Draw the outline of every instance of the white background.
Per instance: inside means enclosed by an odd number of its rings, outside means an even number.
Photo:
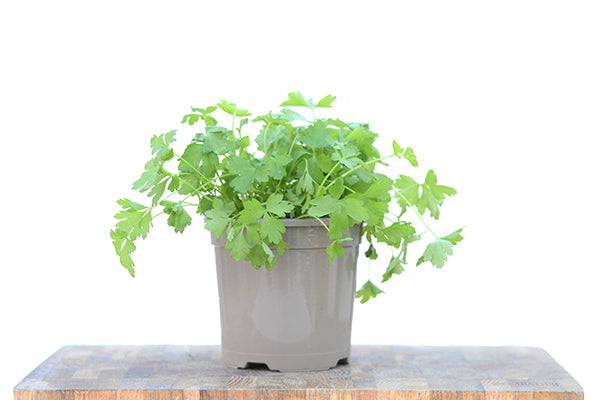
[[[135,254],[138,275],[134,280],[120,267],[108,235],[120,196],[138,198],[129,190],[149,156],[149,136],[175,129],[190,106],[203,107],[225,98],[260,113],[276,109],[288,91],[301,90],[308,98],[336,94],[335,109],[342,118],[370,123],[385,150],[393,139],[413,147],[422,167],[395,171],[422,178],[429,167],[437,171],[440,182],[456,187],[459,193],[444,205],[440,222],[432,224],[442,235],[465,224],[464,239],[442,271],[429,266],[413,267],[381,287],[388,293],[355,308],[353,342],[416,345],[522,345],[543,347],[581,383],[590,399],[600,397],[597,380],[599,280],[597,138],[600,126],[600,8],[595,1],[460,1],[400,2],[226,2],[29,1],[0,3],[0,166],[1,176],[0,307],[0,397],[10,398],[12,387],[58,347],[68,344],[217,344],[220,338],[213,252],[199,217],[184,235],[175,234],[161,219]],[[373,264],[374,276],[385,268],[382,262]],[[366,272],[364,257],[359,264],[361,278]]]

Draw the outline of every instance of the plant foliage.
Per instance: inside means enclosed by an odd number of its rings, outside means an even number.
[[[344,255],[343,241],[351,239],[344,237],[350,227],[361,223],[369,247],[365,254],[369,261],[377,258],[382,246],[391,249],[391,259],[382,277],[382,283],[405,270],[408,245],[422,239],[412,224],[404,218],[404,213],[410,208],[434,238],[426,247],[416,265],[426,262],[441,268],[461,238],[462,228],[443,237],[435,236],[422,217],[428,212],[433,219],[438,219],[443,201],[457,192],[453,188],[438,184],[435,173],[429,170],[422,184],[407,175],[388,175],[376,170],[389,165],[385,160],[399,159],[416,168],[418,161],[411,147],[402,147],[394,140],[389,154],[382,155],[374,145],[377,135],[364,123],[346,122],[336,119],[314,117],[317,108],[330,108],[336,96],[327,95],[316,103],[293,91],[283,103],[279,113],[272,112],[249,119],[250,112],[224,100],[213,106],[192,109],[181,122],[192,126],[203,123],[204,127],[180,153],[175,151],[176,130],[153,136],[150,142],[152,155],[139,179],[134,182],[133,189],[146,194],[150,198],[148,206],[125,199],[118,200],[121,210],[114,216],[118,221],[110,235],[122,265],[134,276],[134,263],[131,257],[136,248],[134,242],[140,237],[145,238],[156,215],[167,214],[167,224],[182,233],[193,221],[189,212],[204,215],[204,227],[219,237],[226,235],[228,249],[235,260],[247,260],[254,267],[272,269],[288,247],[284,239],[285,227],[282,218],[313,218],[319,220],[327,230],[331,243],[326,250],[330,261]],[[356,293],[363,303],[382,292],[370,278]],[[260,125],[260,130],[253,141],[246,133],[251,122]],[[230,125],[220,126],[215,116],[219,109],[225,113]],[[395,213],[389,207],[396,201],[399,212]]]

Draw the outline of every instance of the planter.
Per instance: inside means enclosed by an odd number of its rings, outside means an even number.
[[[243,368],[252,363],[266,364],[269,369],[283,371],[323,370],[336,366],[338,361],[349,358],[352,315],[356,286],[356,262],[360,237],[360,226],[353,226],[347,234],[355,240],[342,242],[346,254],[340,259],[336,257],[330,267],[325,248],[330,244],[326,229],[315,219],[285,219],[286,231],[284,239],[290,247],[270,272],[263,268],[256,270],[246,261],[235,262],[224,248],[226,241],[224,235],[218,239],[211,235],[215,251],[220,303],[223,360],[227,366]]]

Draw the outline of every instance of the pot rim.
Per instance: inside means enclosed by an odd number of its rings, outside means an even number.
[[[278,218],[279,221],[283,222],[286,227],[303,227],[322,226],[321,222],[315,218]],[[320,218],[321,221],[327,225],[329,225],[330,218]]]

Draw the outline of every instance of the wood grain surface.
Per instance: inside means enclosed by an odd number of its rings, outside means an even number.
[[[349,363],[323,372],[280,373],[259,368],[251,369],[233,369],[222,364],[220,347],[216,346],[68,346],[60,349],[15,386],[14,400],[242,400],[266,399],[279,400],[305,399],[310,400],[351,399],[379,400],[386,399],[423,400],[427,399],[444,400],[583,400],[583,391],[577,382],[542,349],[526,347],[419,347],[397,346],[353,346]]]

